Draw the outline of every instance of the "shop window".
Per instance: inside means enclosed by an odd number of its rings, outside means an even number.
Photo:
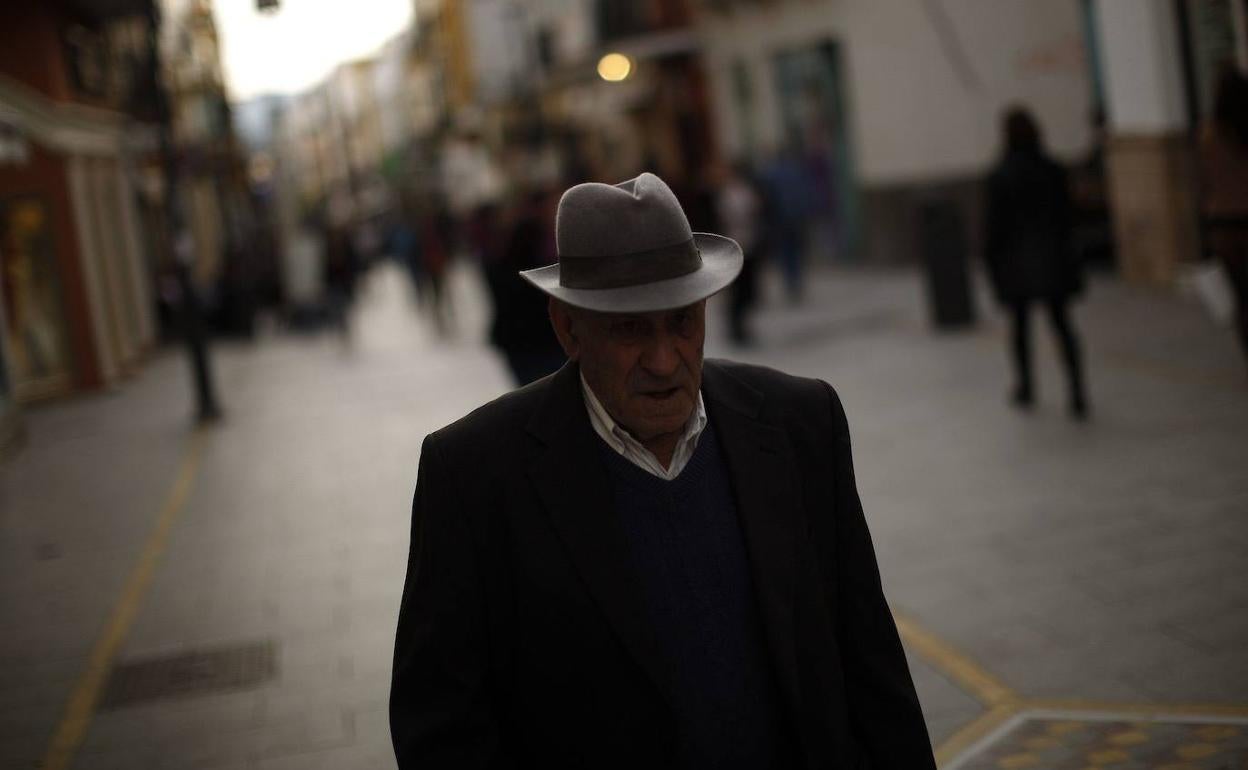
[[[61,281],[57,270],[49,208],[40,197],[26,196],[0,201],[0,285],[4,299],[5,325],[14,391],[19,400],[42,397],[64,391],[69,388],[71,367],[63,307]]]

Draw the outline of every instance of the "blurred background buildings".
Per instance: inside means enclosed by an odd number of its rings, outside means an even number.
[[[216,31],[210,7],[204,2],[171,2],[164,8],[139,0],[132,2],[24,2],[7,4],[0,15],[0,124],[6,148],[0,167],[0,284],[3,288],[3,370],[0,415],[12,431],[15,404],[110,386],[132,373],[171,326],[177,291],[168,281],[175,233],[168,201],[176,200],[193,245],[195,281],[213,292],[230,268],[231,253],[242,246],[250,205],[218,57]]]
[[[678,189],[698,228],[699,201],[718,163],[744,162],[758,172],[801,173],[809,259],[903,264],[920,260],[938,219],[962,239],[954,248],[977,253],[983,174],[997,152],[997,116],[1009,104],[1024,104],[1037,114],[1052,150],[1075,172],[1083,255],[1132,282],[1173,287],[1183,267],[1202,258],[1192,142],[1212,110],[1212,85],[1220,62],[1248,63],[1243,0],[878,1],[846,0],[681,0],[639,3],[613,0],[414,0],[410,23],[371,57],[343,63],[305,92],[257,97],[232,106],[222,76],[218,32],[209,0],[61,0],[7,3],[0,26],[0,187],[5,338],[0,406],[10,425],[15,404],[118,383],[160,338],[174,333],[178,289],[168,278],[176,230],[190,234],[194,279],[216,330],[246,334],[260,308],[315,303],[321,291],[314,251],[292,248],[301,226],[348,226],[363,258],[382,252],[397,221],[444,206],[457,224],[530,190],[656,170]],[[603,55],[623,54],[623,74],[599,73]],[[177,226],[165,208],[177,200]]]

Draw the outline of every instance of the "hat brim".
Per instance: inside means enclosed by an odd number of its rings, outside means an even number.
[[[743,263],[743,252],[734,240],[723,236],[706,233],[693,233],[694,241],[701,257],[701,267],[693,272],[676,278],[635,286],[606,289],[574,289],[559,285],[559,264],[519,272],[521,276],[541,291],[572,306],[606,313],[637,313],[661,311],[685,307],[707,298],[728,286],[740,273]]]

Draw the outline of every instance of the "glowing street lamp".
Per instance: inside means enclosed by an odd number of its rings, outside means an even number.
[[[632,63],[628,57],[619,53],[608,53],[601,58],[597,66],[597,72],[602,79],[611,82],[617,82],[625,80],[632,73]]]

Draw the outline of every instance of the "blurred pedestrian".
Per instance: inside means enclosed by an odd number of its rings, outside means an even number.
[[[763,202],[756,185],[743,162],[724,166],[717,188],[716,208],[722,231],[738,243],[743,253],[743,264],[741,272],[729,289],[728,317],[730,338],[739,345],[750,344],[753,340],[747,316],[757,302],[757,285],[758,269],[763,257],[764,239]]]
[[[836,187],[838,170],[834,148],[835,136],[824,136],[823,131],[834,133],[832,126],[827,126],[821,131],[811,131],[812,136],[804,143],[805,149],[802,159],[803,185],[806,199],[808,242],[807,250],[825,259],[836,259],[844,256],[841,249],[840,203]]]
[[[520,271],[548,265],[555,261],[554,245],[551,236],[553,217],[551,194],[538,192],[527,196],[516,205],[504,228],[503,247],[494,258],[486,260],[484,268],[493,303],[493,316],[490,328],[490,341],[503,354],[517,386],[522,386],[554,372],[567,360],[550,326],[545,297],[531,289],[520,275]]]
[[[1215,96],[1213,120],[1202,131],[1199,148],[1202,187],[1201,206],[1210,248],[1221,264],[1231,287],[1235,303],[1234,320],[1244,354],[1248,357],[1248,79],[1229,63],[1220,70]]]
[[[774,205],[770,207],[769,227],[773,235],[773,254],[779,261],[783,276],[786,293],[792,303],[800,302],[803,292],[803,279],[805,252],[807,247],[811,208],[808,180],[805,169],[795,149],[785,148],[764,168],[766,195]]]
[[[1011,401],[1024,410],[1033,406],[1035,390],[1031,363],[1030,316],[1033,306],[1043,306],[1060,345],[1068,382],[1070,416],[1078,420],[1086,419],[1089,411],[1079,339],[1068,309],[1070,301],[1082,293],[1083,276],[1073,247],[1070,198],[1065,170],[1046,154],[1038,125],[1027,109],[1015,107],[1006,112],[1002,124],[1004,153],[988,179],[985,254],[992,284],[998,301],[1009,310],[1012,320],[1012,345],[1016,382]]]
[[[338,328],[344,340],[350,342],[350,317],[354,299],[360,264],[353,231],[347,222],[335,222],[331,220],[325,239],[326,248],[324,285],[327,293],[328,308],[331,320]]]
[[[446,277],[450,260],[450,250],[454,237],[454,225],[445,207],[435,200],[428,211],[419,217],[416,246],[419,263],[419,274],[423,278],[418,285],[423,305],[429,314],[438,334],[448,334],[452,325],[453,307],[449,292],[446,287]]]
[[[413,194],[404,190],[400,193],[396,217],[390,232],[390,251],[392,257],[408,276],[411,289],[410,297],[413,303],[418,303],[424,278],[420,255],[420,240],[417,230],[419,225],[418,210]]]
[[[523,273],[549,297],[549,318],[570,361],[554,375],[495,400],[424,439],[413,506],[412,542],[397,631],[390,705],[391,734],[400,769],[529,767],[619,770],[643,768],[895,768],[935,770],[932,751],[898,634],[881,588],[877,564],[855,485],[846,415],[834,390],[825,383],[728,361],[703,361],[706,298],[729,285],[741,268],[742,250],[728,237],[693,232],[672,190],[652,173],[615,185],[579,184],[562,195],[555,224],[559,263]]]

